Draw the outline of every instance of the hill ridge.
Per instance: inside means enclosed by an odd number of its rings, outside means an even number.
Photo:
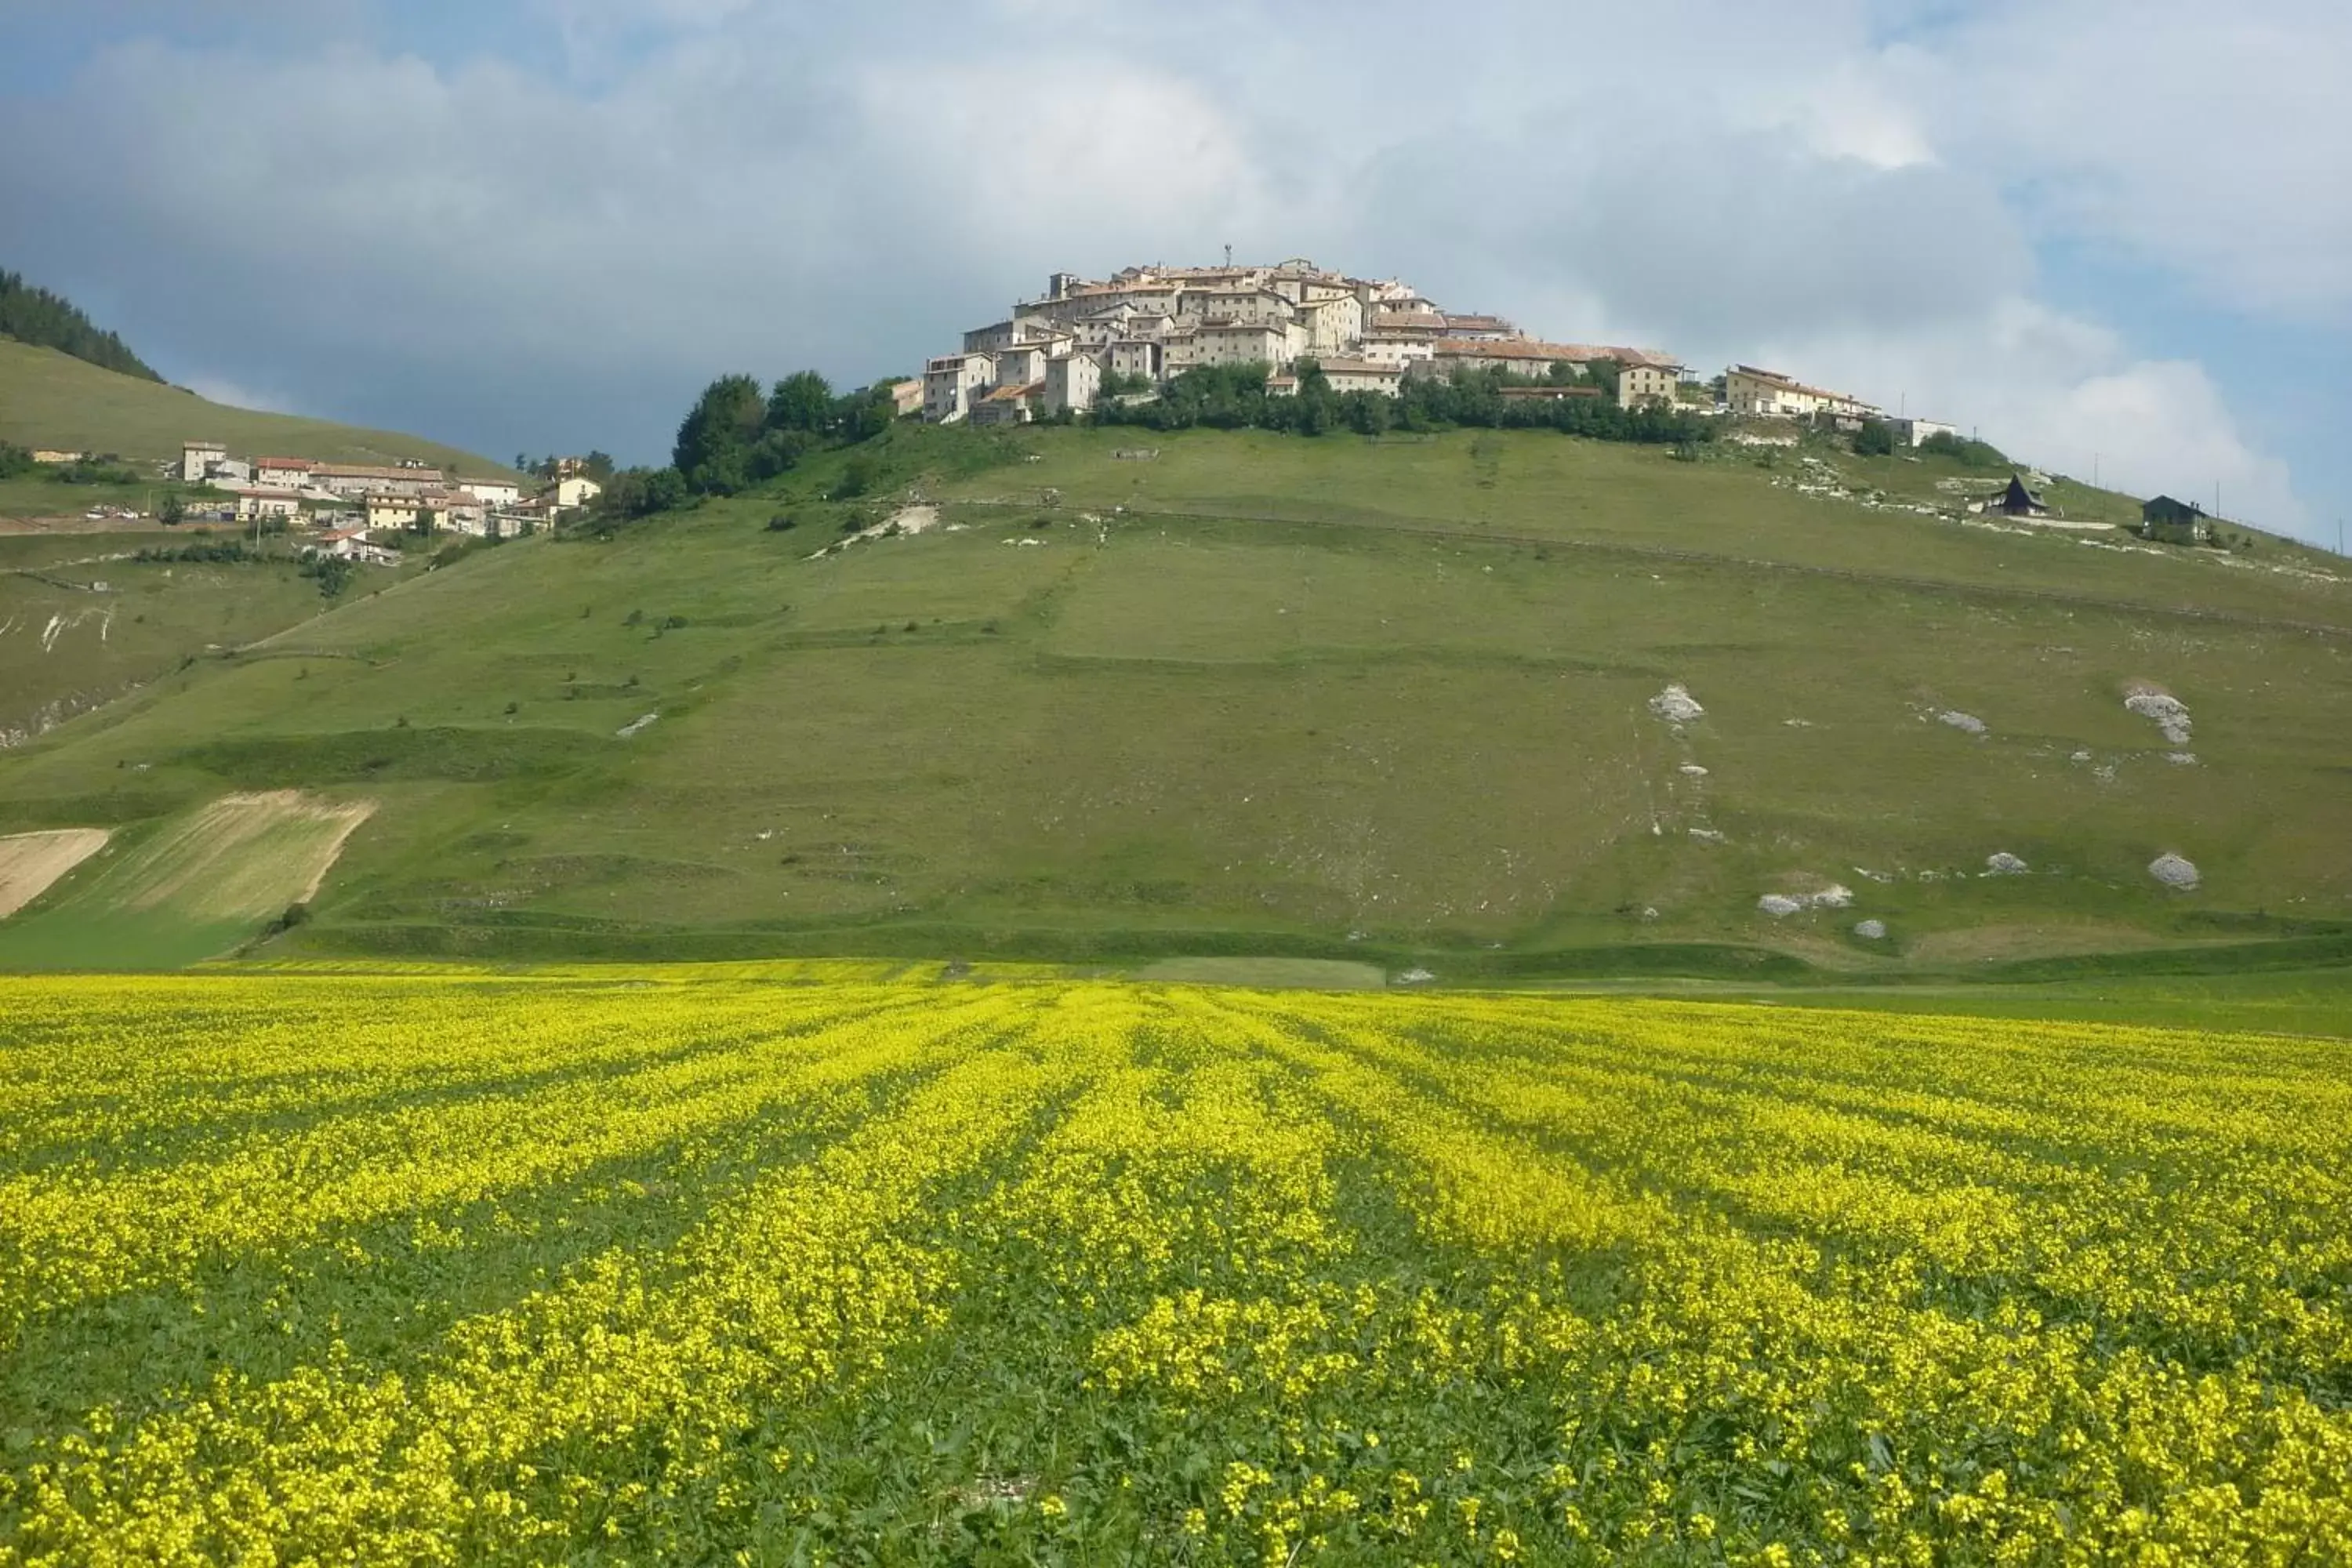
[[[0,334],[31,345],[53,348],[101,368],[158,383],[163,379],[134,353],[115,332],[100,329],[64,296],[27,282],[20,273],[0,268]]]

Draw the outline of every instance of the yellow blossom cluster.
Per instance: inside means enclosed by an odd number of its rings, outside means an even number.
[[[0,982],[0,1563],[954,1562],[2324,1564],[2352,1552],[2352,1062],[2329,1041],[1629,1000],[1254,993],[810,963],[667,970],[363,970]]]

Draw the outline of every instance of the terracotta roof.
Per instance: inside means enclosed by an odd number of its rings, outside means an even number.
[[[1492,359],[1586,363],[1603,361],[1663,369],[1678,368],[1680,363],[1664,353],[1617,346],[1555,342],[1518,339],[1496,341],[1475,340],[1440,341],[1434,350],[1440,357]]]
[[[263,458],[254,460],[255,468],[281,468],[309,471],[316,466],[311,459],[290,458]]]
[[[1557,343],[1530,340],[1452,340],[1435,343],[1435,353],[1442,358],[1480,358],[1549,363],[1561,362],[1586,363],[1594,358],[1606,357],[1604,353],[1581,345]]]
[[[1781,374],[1745,365],[1733,365],[1731,374],[1744,375],[1765,382],[1781,389],[1809,395],[1860,404],[1863,400],[1846,394],[1801,383]]]
[[[380,466],[320,464],[312,470],[320,476],[336,478],[395,479],[409,482],[439,482],[442,471],[436,468],[415,468]]]

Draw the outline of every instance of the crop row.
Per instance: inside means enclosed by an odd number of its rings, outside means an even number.
[[[1255,994],[1074,984],[813,984],[593,972],[533,977],[330,974],[7,983],[0,1059],[0,1562],[959,1561],[2325,1563],[2352,1558],[2352,1109],[2338,1047],[2284,1039],[1642,1002]]]

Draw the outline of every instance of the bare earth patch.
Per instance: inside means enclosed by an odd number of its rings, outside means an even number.
[[[0,837],[0,919],[4,919],[29,903],[80,862],[104,847],[110,836],[109,829],[72,828]]]
[[[1912,957],[1927,964],[1943,964],[2094,954],[2179,945],[2166,935],[2130,926],[2101,923],[2018,923],[1991,924],[1931,932],[1919,936],[1912,944]]]
[[[373,802],[329,802],[289,790],[225,796],[193,815],[140,850],[127,903],[136,910],[169,905],[199,921],[227,921],[261,919],[314,897],[349,837],[373,811]]]

